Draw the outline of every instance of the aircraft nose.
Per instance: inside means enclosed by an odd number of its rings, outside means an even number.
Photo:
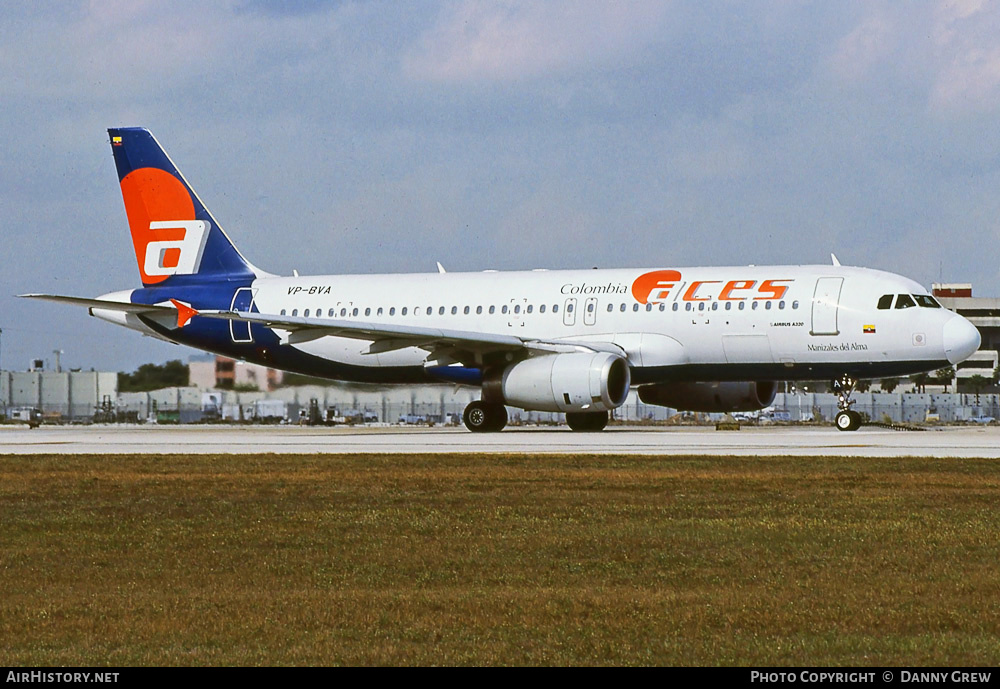
[[[945,354],[949,362],[956,364],[966,359],[978,349],[981,343],[981,338],[978,330],[968,320],[961,316],[956,315],[945,323],[943,331],[943,341]]]

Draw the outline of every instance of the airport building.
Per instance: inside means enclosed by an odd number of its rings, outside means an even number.
[[[38,409],[45,421],[57,423],[90,422],[103,411],[112,410],[118,395],[117,372],[79,371],[51,371],[33,370],[21,372],[0,371],[0,412],[9,419],[16,409]]]
[[[189,384],[200,389],[227,389],[254,388],[267,391],[273,390],[282,384],[283,377],[282,371],[247,362],[238,361],[228,357],[209,354],[190,356],[189,361]]]
[[[991,380],[1000,361],[1000,298],[973,297],[973,286],[969,283],[933,283],[932,293],[944,307],[954,311],[965,317],[979,330],[982,340],[979,350],[968,359],[956,366],[957,376],[960,381],[979,375]]]

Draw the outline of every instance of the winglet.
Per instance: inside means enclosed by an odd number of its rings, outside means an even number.
[[[195,309],[174,299],[170,299],[170,302],[176,307],[178,312],[177,317],[177,328],[183,328],[192,318],[200,313]]]
[[[837,258],[835,254],[831,253],[831,258],[833,266],[840,266],[841,264],[840,262]]]

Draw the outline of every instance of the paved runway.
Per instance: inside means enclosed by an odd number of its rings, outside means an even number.
[[[575,433],[564,428],[509,428],[498,434],[473,434],[462,428],[345,427],[319,428],[288,426],[93,426],[43,427],[29,431],[25,426],[0,426],[0,454],[24,454],[239,453],[578,453],[646,455],[774,456],[779,455],[805,456],[814,455],[871,457],[923,456],[1000,458],[1000,427],[950,427],[918,432],[903,432],[871,427],[847,434],[830,427],[745,427],[739,431],[718,431],[708,427],[612,427],[601,433]]]

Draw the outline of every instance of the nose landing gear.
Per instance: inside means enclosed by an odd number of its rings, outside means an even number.
[[[838,412],[835,418],[835,425],[839,431],[855,431],[862,426],[862,416],[849,408],[856,402],[850,398],[853,393],[856,381],[846,374],[833,382],[833,389],[838,395]]]

